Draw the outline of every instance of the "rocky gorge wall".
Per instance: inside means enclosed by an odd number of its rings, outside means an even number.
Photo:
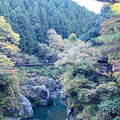
[[[60,93],[62,86],[60,83],[60,80],[55,80],[50,78],[38,76],[34,77],[31,77],[24,82],[19,84],[17,91],[18,93],[17,98],[16,96],[14,101],[13,99],[13,103],[16,103],[14,107],[13,106],[7,107],[5,112],[10,113],[5,115],[13,115],[14,113],[14,117],[21,118],[29,118],[33,116],[33,111],[32,107],[38,105],[42,105],[46,106],[51,104],[53,103],[53,99],[57,97],[57,95],[60,95]],[[10,118],[7,117],[7,119],[5,116],[4,120],[9,120]],[[9,116],[11,117],[13,116]],[[11,119],[12,120],[13,118]]]

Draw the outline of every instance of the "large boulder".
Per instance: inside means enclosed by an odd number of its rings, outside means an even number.
[[[26,85],[23,87],[23,90],[25,95],[30,101],[32,103],[35,105],[48,105],[53,103],[51,102],[53,102],[49,92],[45,85],[36,86]]]
[[[20,118],[31,118],[33,115],[33,111],[32,106],[28,99],[23,95],[19,93],[18,94],[16,98],[15,96],[15,99],[8,101],[7,100],[7,104],[9,101],[11,105],[7,106],[6,105],[3,112],[4,114],[4,116],[8,116],[9,117],[4,117],[4,120],[20,120]],[[14,118],[14,117],[18,117],[19,118]]]
[[[19,116],[23,118],[29,118],[33,116],[33,111],[31,103],[29,101],[24,95],[20,94],[20,98],[19,101],[20,99],[19,104]]]
[[[57,97],[57,96],[59,93],[62,86],[63,85],[61,85],[59,80],[55,80],[50,78],[45,77],[41,77],[37,76],[38,77],[31,77],[30,79],[26,80],[26,82],[19,87],[20,92],[26,96],[30,101],[32,103],[34,104],[32,105],[48,105],[53,103],[53,98]]]

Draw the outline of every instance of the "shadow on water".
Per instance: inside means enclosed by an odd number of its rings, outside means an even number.
[[[56,99],[55,99],[53,104],[48,106],[44,106],[34,107],[33,109],[34,113],[34,117],[29,119],[23,119],[26,120],[66,120],[66,108],[59,97]]]

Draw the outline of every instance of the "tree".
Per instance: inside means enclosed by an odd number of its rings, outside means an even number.
[[[5,112],[3,112],[4,108],[7,112],[7,108],[6,110],[5,107],[9,107],[8,106],[15,110],[17,107],[15,109],[15,104],[14,100],[16,99],[15,97],[15,93],[16,95],[18,94],[15,87],[18,87],[15,84],[17,80],[16,74],[16,70],[13,68],[14,64],[11,60],[15,55],[15,54],[21,50],[18,48],[19,42],[20,39],[19,34],[15,33],[12,29],[10,24],[6,22],[6,21],[3,16],[0,16],[0,113]],[[0,115],[0,119],[1,117],[1,113]],[[14,106],[13,104],[14,102]]]
[[[116,3],[112,5],[111,6],[112,10],[115,11],[116,11],[116,13],[120,14],[120,3]]]
[[[44,43],[40,44],[40,42],[38,45],[39,49],[37,53],[39,55],[36,55],[40,58],[38,59],[47,60],[56,60],[58,52],[53,49],[50,48],[50,46],[49,48],[47,44],[42,44]]]
[[[69,35],[68,40],[72,41],[76,41],[77,40],[76,35],[72,33],[73,34]]]
[[[59,51],[63,51],[64,49],[64,43],[61,35],[58,35],[55,30],[51,29],[47,32],[47,34],[48,42],[50,43],[48,43],[50,47],[54,49]]]
[[[115,53],[118,53],[120,49],[120,33],[119,35],[120,31],[120,15],[117,14],[111,17],[111,18],[107,20],[102,23],[102,27],[100,31],[101,36],[98,37],[96,41],[98,43],[99,43],[100,46],[98,47],[103,54],[107,55],[111,54],[111,55]]]
[[[112,8],[113,11],[117,11],[115,12],[119,14],[120,12],[120,0],[98,0],[97,1],[110,3],[111,4],[107,4]]]
[[[18,47],[19,41],[20,39],[18,34],[13,31],[10,24],[8,23],[6,23],[6,21],[3,16],[0,16],[0,53],[1,53],[9,57],[12,57],[10,56],[14,55],[19,51],[20,51]]]
[[[58,60],[56,64],[58,65],[62,65],[67,64],[65,65],[69,64],[73,64],[74,67],[74,64],[77,68],[84,69],[90,68],[90,66],[92,66],[94,62],[96,53],[97,53],[95,48],[92,48],[91,44],[89,43],[85,43],[79,40],[78,40],[74,42],[71,47],[67,49],[58,55]],[[78,68],[77,66],[78,64]]]
[[[15,32],[19,33],[21,38],[19,46],[22,51],[27,53],[30,54],[35,54],[37,55],[38,46],[38,42],[43,43],[47,43],[46,35],[48,30],[52,28],[53,29],[64,38],[67,38],[71,33],[75,33],[78,36],[84,32],[87,28],[87,25],[93,21],[94,21],[95,14],[94,14],[83,7],[80,6],[71,0],[65,0],[67,1],[61,0],[58,1],[54,0],[43,0],[45,1],[37,0],[20,0],[22,1],[14,0],[7,0],[3,1],[0,1],[0,15],[3,15],[6,19],[12,26],[12,27]]]
[[[114,13],[109,6],[105,5],[104,5],[101,10],[101,13],[96,15],[94,20],[87,25],[87,28],[85,32],[80,35],[79,34],[79,39],[85,41],[85,42],[90,41],[92,41],[92,39],[97,37],[100,36],[99,32],[102,26],[101,27],[101,22],[105,21],[105,20],[110,18]]]

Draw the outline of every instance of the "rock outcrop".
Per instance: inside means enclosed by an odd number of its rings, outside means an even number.
[[[32,105],[48,105],[53,103],[53,98],[57,97],[58,93],[59,94],[62,87],[59,82],[61,81],[57,80],[54,80],[49,78],[43,77],[39,77],[39,76],[37,77],[33,77],[27,80],[26,81],[25,83],[19,86],[20,93],[24,94],[30,101],[32,103],[34,104]]]
[[[7,106],[5,110],[6,111],[3,111],[5,116],[9,116],[10,117],[5,117],[4,120],[20,120],[20,118],[31,118],[33,115],[33,111],[32,106],[28,99],[23,95],[19,93],[18,93],[17,97],[14,98],[12,102],[10,100],[11,104],[12,105]],[[18,117],[19,118],[14,118],[14,117]],[[13,101],[13,106],[12,104]]]
[[[5,112],[10,114],[5,114],[6,116],[10,116],[14,117],[15,116],[21,118],[29,118],[33,116],[33,111],[32,106],[41,105],[49,105],[53,103],[53,99],[57,97],[58,94],[59,96],[62,86],[59,80],[56,80],[45,77],[41,77],[37,76],[39,77],[32,77],[24,82],[19,84],[19,85],[18,89],[16,86],[16,93],[17,93],[16,97],[12,97],[14,98],[12,101],[11,105],[7,106],[6,110]],[[7,117],[3,119],[6,120],[19,120],[16,118],[11,118]],[[9,103],[8,101],[7,103]]]
[[[24,95],[20,94],[20,98],[19,107],[19,115],[20,117],[29,118],[33,116],[33,111],[31,103],[29,101]]]

